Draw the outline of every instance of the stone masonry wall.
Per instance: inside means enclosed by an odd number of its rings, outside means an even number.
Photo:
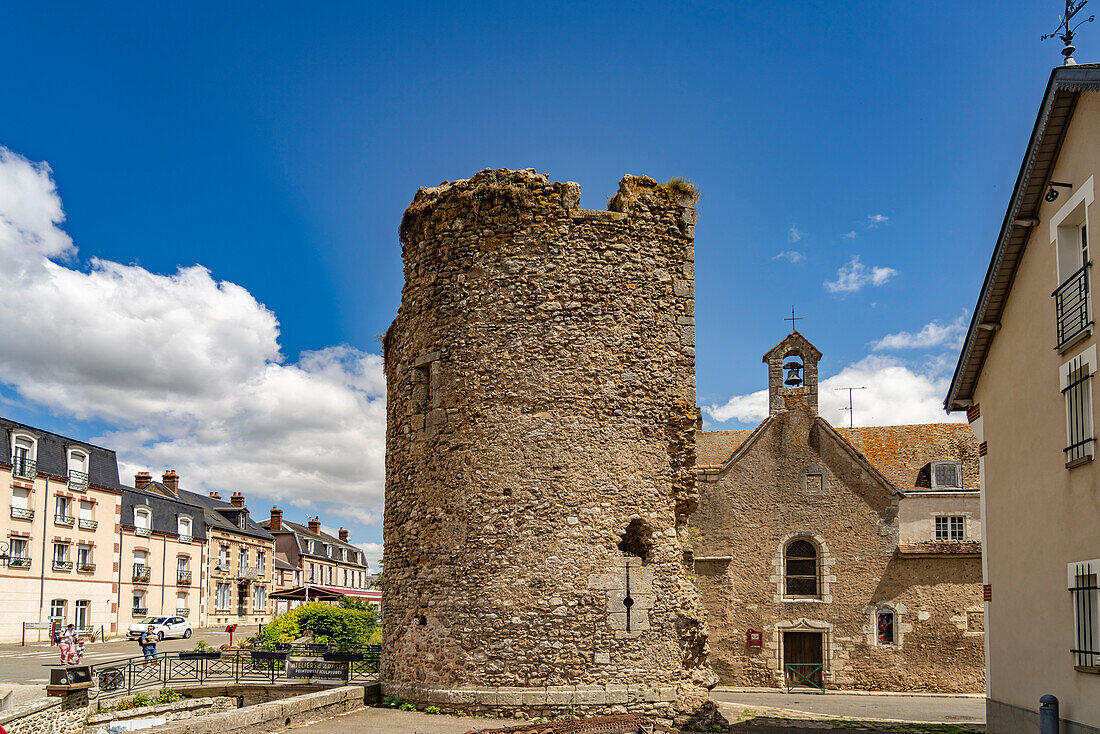
[[[89,709],[89,698],[86,691],[80,691],[67,696],[36,701],[3,713],[0,717],[0,725],[10,734],[81,734]]]
[[[492,171],[418,192],[401,225],[406,280],[399,312],[385,338],[388,402],[382,681],[384,692],[450,710],[489,710],[526,717],[571,712],[643,712],[678,723],[712,707],[706,690],[711,681],[702,613],[686,564],[682,535],[697,499],[694,477],[694,191],[627,175],[606,212],[579,210],[580,187],[528,171]]]

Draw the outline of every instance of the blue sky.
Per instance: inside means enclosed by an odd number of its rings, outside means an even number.
[[[402,281],[397,226],[416,189],[497,167],[528,168],[582,184],[582,207],[602,208],[625,173],[687,177],[702,193],[696,248],[699,401],[711,429],[749,426],[759,419],[763,353],[783,336],[792,304],[805,318],[799,328],[823,350],[826,387],[870,383],[856,399],[858,424],[934,420],[962,330],[969,319],[1049,71],[1060,59],[1058,41],[1041,42],[1062,9],[1054,0],[1037,3],[542,3],[195,3],[165,9],[147,4],[19,3],[7,5],[0,143],[14,172],[0,194],[0,221],[21,204],[14,186],[33,180],[44,213],[9,237],[7,259],[53,257],[69,283],[35,298],[8,296],[9,313],[0,313],[0,405],[4,416],[118,448],[124,469],[176,467],[190,489],[243,489],[260,515],[275,500],[293,513],[319,512],[327,526],[347,525],[359,541],[380,541],[380,394],[376,339],[395,315]],[[60,228],[72,243],[30,247],[26,235]],[[1085,26],[1077,59],[1088,62],[1095,32]],[[65,221],[50,213],[54,196]],[[221,314],[225,327],[206,333]]]

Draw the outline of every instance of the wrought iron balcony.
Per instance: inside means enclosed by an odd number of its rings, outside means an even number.
[[[75,521],[75,517],[73,516],[57,513],[56,512],[54,520],[55,524],[70,526],[74,525]]]
[[[67,560],[57,559],[53,559],[52,566],[53,570],[65,571],[72,570],[73,566],[73,562]]]
[[[257,580],[262,577],[259,569],[255,567],[243,567],[238,569],[237,578],[243,580]]]
[[[99,524],[96,520],[81,518],[78,522],[79,528],[89,530],[95,530]]]
[[[143,617],[148,615],[148,609],[144,607],[132,607],[132,615],[136,617]]]
[[[182,585],[190,585],[192,578],[192,572],[189,570],[177,570],[177,584]]]
[[[180,534],[178,537],[179,542],[184,543],[191,543],[193,539],[193,536],[188,534],[189,535]]]
[[[19,478],[32,480],[37,477],[37,463],[33,460],[20,457],[16,457],[13,462],[12,473],[14,477]]]
[[[150,567],[140,564],[134,564],[133,568],[132,579],[134,583],[147,583],[150,581],[151,573]]]
[[[34,516],[34,510],[27,508],[20,508],[12,506],[11,509],[11,517],[17,519],[24,519],[31,520]]]
[[[1089,316],[1089,281],[1088,274],[1092,262],[1088,262],[1073,274],[1051,294],[1055,299],[1057,326],[1057,348],[1060,349],[1071,342],[1090,327],[1093,323]]]
[[[85,472],[70,469],[68,473],[68,488],[73,491],[86,492],[89,485],[89,475]]]
[[[86,562],[84,563],[79,563],[76,569],[80,572],[85,572],[89,573],[95,571],[96,565],[95,563]]]
[[[190,613],[190,608],[176,608],[176,615],[186,618]]]
[[[134,535],[142,537],[149,537],[151,534],[151,528],[140,527],[134,526]]]
[[[31,566],[31,558],[27,557],[14,557],[9,560],[9,567],[28,568]]]

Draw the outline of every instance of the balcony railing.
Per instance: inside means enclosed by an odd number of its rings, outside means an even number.
[[[177,584],[182,585],[190,585],[192,578],[192,572],[189,570],[177,570]]]
[[[148,609],[145,607],[132,607],[132,615],[136,617],[142,617],[148,615]]]
[[[190,608],[177,608],[176,613],[177,616],[186,617],[190,614]]]
[[[84,563],[79,563],[77,567],[78,572],[94,572],[96,567],[95,563],[86,562]]]
[[[95,530],[99,524],[96,520],[81,518],[78,522],[79,528],[89,530]]]
[[[179,542],[184,543],[192,543],[193,536],[189,534],[180,534],[178,537]]]
[[[27,557],[14,557],[9,560],[9,567],[28,568],[31,566],[31,558]]]
[[[238,569],[237,578],[244,580],[256,580],[262,577],[259,569],[255,567],[239,567]]]
[[[132,579],[134,583],[147,583],[150,581],[151,573],[150,567],[140,564],[134,564],[133,568]]]
[[[134,526],[134,535],[142,537],[149,537],[151,534],[151,529],[144,527],[140,527]]]
[[[18,457],[13,461],[12,473],[14,477],[33,480],[37,477],[37,464],[34,460]]]
[[[76,517],[59,513],[56,512],[54,520],[55,524],[71,526],[75,523],[75,518]]]
[[[1061,349],[1090,327],[1093,323],[1089,317],[1089,281],[1088,274],[1092,262],[1088,262],[1073,274],[1051,294],[1055,299],[1057,326],[1057,348]]]
[[[57,559],[53,559],[52,566],[53,570],[65,571],[72,570],[73,566],[73,562],[67,560]]]
[[[68,488],[73,491],[86,492],[89,485],[89,475],[85,472],[70,469],[68,473]]]
[[[20,508],[12,506],[11,509],[11,517],[17,519],[24,519],[31,520],[34,516],[34,510],[27,508]]]

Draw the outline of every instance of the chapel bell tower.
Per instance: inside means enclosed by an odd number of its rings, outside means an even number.
[[[768,365],[769,382],[769,416],[785,411],[799,409],[807,411],[812,418],[818,416],[818,362],[823,354],[795,329],[789,335],[763,356],[763,362]]]

